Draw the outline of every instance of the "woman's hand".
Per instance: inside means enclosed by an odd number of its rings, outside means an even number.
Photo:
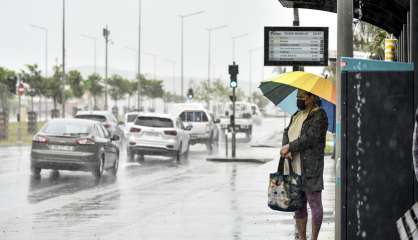
[[[281,150],[280,149],[280,153],[281,157],[286,157],[289,153],[289,146],[288,144],[284,146],[283,146]]]

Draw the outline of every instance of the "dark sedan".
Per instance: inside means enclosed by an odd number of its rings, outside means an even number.
[[[96,178],[100,178],[103,174],[104,170],[110,170],[113,175],[117,173],[119,161],[119,148],[113,142],[120,140],[117,135],[111,136],[109,132],[99,122],[90,120],[78,119],[55,119],[47,122],[42,128],[34,137],[32,142],[31,157],[31,171],[34,176],[39,176],[42,169],[66,170],[81,171],[91,171]]]

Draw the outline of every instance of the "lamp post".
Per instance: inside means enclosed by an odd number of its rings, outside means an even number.
[[[138,48],[137,52],[138,52],[137,70],[138,84],[137,107],[138,111],[140,110],[141,106],[141,80],[140,82],[141,76],[141,37],[142,31],[141,33],[142,25],[142,0],[139,0],[139,5],[138,3],[139,9],[139,19],[138,26]]]
[[[86,38],[84,39],[92,40],[94,44],[94,73],[97,73],[97,38],[95,37],[83,34],[81,34],[81,37]]]
[[[236,40],[241,39],[239,38],[243,38],[249,35],[246,32],[245,34],[237,35],[232,37],[232,50],[233,62],[236,62]]]
[[[108,50],[109,38],[110,32],[107,25],[106,26],[103,30],[103,34],[105,41],[105,110],[108,110]]]
[[[63,23],[62,42],[62,71],[63,69],[62,76],[62,85],[61,89],[62,105],[62,117],[65,118],[65,89],[66,79],[65,52],[65,4],[65,0],[63,0]]]
[[[211,62],[212,44],[212,39],[211,41],[212,36],[212,32],[223,29],[229,26],[226,25],[223,25],[219,26],[205,29],[208,31],[208,82],[209,88],[211,85]]]
[[[179,16],[181,20],[181,96],[185,97],[184,96],[184,19],[190,17],[195,16],[201,14],[202,14],[206,11],[198,11],[189,14],[181,15]]]

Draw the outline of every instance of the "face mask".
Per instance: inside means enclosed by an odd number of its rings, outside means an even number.
[[[297,106],[299,110],[303,111],[306,107],[305,101],[301,99],[297,99]]]

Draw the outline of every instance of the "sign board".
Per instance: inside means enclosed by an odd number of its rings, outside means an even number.
[[[17,92],[18,90],[18,95],[21,96],[23,95],[25,91],[23,83],[19,83],[18,85]]]
[[[265,27],[264,36],[265,45],[264,52],[264,66],[328,66],[328,27]]]

